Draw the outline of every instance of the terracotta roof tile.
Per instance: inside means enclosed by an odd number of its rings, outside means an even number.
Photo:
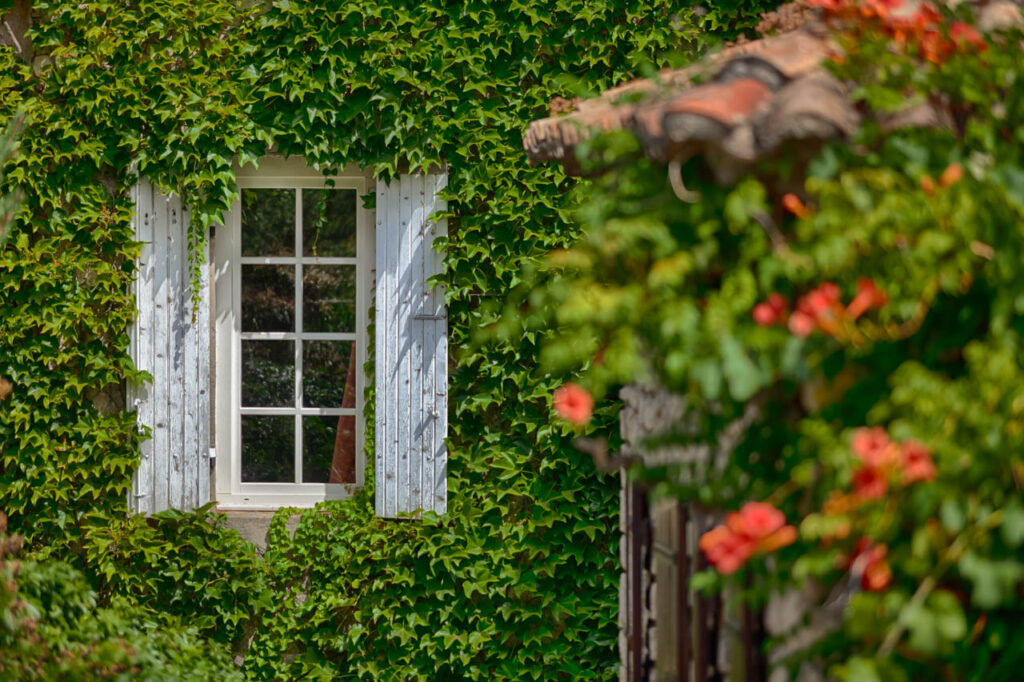
[[[691,67],[662,73],[658,80],[641,79],[610,90],[592,100],[581,102],[576,112],[533,122],[523,138],[531,163],[560,160],[570,173],[580,172],[575,159],[575,146],[594,134],[627,128],[637,134],[650,157],[665,161],[700,153],[734,162],[754,160],[759,150],[769,148],[757,141],[761,138],[775,140],[770,133],[759,135],[755,123],[772,112],[784,110],[775,101],[781,93],[790,93],[794,80],[813,74],[822,77],[818,68],[830,49],[821,29],[813,27],[728,48]],[[831,130],[848,131],[852,113],[837,106],[839,99],[830,97],[825,105],[809,114],[803,87],[791,92],[800,96],[793,112],[806,116],[835,117]],[[809,125],[782,127],[805,134]],[[829,93],[839,87],[837,83],[826,88]]]
[[[580,102],[575,112],[534,121],[525,133],[523,143],[532,164],[559,160],[570,174],[580,173],[575,151],[578,144],[594,134],[623,129],[635,133],[648,157],[664,162],[680,161],[698,154],[704,157],[719,182],[730,182],[754,162],[787,146],[808,145],[812,150],[825,141],[854,135],[861,118],[849,96],[848,87],[831,76],[821,65],[837,48],[816,18],[786,33],[726,48],[687,68],[660,72],[657,79],[639,79],[609,90],[596,98]],[[894,114],[876,117],[884,128],[951,125],[948,113],[927,102]],[[984,31],[1022,22],[1020,7],[1015,2],[994,1],[980,4],[978,20]],[[798,7],[799,12],[786,11],[781,23],[805,21],[810,14]],[[907,12],[917,6],[915,0],[907,0]]]
[[[788,78],[796,78],[818,68],[826,55],[835,48],[831,46],[823,26],[819,24],[812,24],[784,34],[742,44],[724,50],[715,62],[733,62],[754,61],[769,64]]]
[[[631,118],[626,122],[628,127],[636,133],[652,157],[664,161],[705,151],[708,144],[715,144],[727,138],[732,130],[748,121],[772,96],[772,90],[761,81],[751,78],[743,78],[721,83],[713,83],[695,87],[681,94],[650,105],[633,109]]]
[[[787,141],[812,139],[821,140],[853,136],[860,122],[858,113],[850,103],[846,89],[839,81],[823,70],[818,70],[791,82],[781,89],[773,99],[771,108],[756,122],[756,134],[759,150],[764,153],[773,151]]]

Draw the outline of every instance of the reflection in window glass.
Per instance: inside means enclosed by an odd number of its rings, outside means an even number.
[[[295,189],[242,189],[241,194],[241,247],[243,256],[293,256],[295,249]]]
[[[303,464],[303,482],[330,483],[355,483],[355,416],[342,416],[318,417],[303,417],[303,435],[304,441]]]
[[[241,264],[241,290],[234,293],[236,306],[240,304],[241,358],[240,404],[234,407],[241,420],[241,483],[355,483],[356,414],[336,415],[302,414],[304,408],[341,408],[354,414],[356,403],[356,342],[336,338],[356,331],[356,265],[316,265],[314,258],[355,258],[359,193],[353,189],[318,188],[246,189],[241,189],[241,256],[257,259],[267,257],[289,258],[288,264]],[[286,333],[288,339],[266,338],[263,333]],[[309,339],[306,334],[322,334],[328,338]],[[300,204],[301,215],[296,215],[296,199]],[[296,479],[296,463],[302,466]],[[295,450],[301,441],[301,454]]]
[[[242,482],[295,482],[295,445],[294,436],[295,418],[291,416],[261,416],[243,415],[241,427],[241,445],[243,452],[241,478]]]
[[[252,407],[285,407],[294,405],[295,370],[294,341],[264,341],[242,340],[242,405]]]
[[[295,270],[293,265],[241,265],[241,331],[285,331],[290,332],[295,330]]]
[[[344,405],[346,393],[351,390],[354,397],[354,374],[350,381],[349,372],[350,362],[354,365],[355,343],[342,341],[303,341],[303,405],[309,407],[354,407],[354,401],[349,405]]]
[[[308,265],[304,267],[303,282],[304,289],[303,302],[303,332],[351,332],[355,330],[355,266],[318,266]]]
[[[303,215],[302,240],[304,256],[333,257],[354,257],[356,253],[356,191],[352,189],[323,189],[302,189]]]

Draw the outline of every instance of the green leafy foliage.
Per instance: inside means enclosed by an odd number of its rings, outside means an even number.
[[[1023,459],[1024,282],[1021,278],[1024,150],[1019,28],[974,35],[966,5],[897,31],[877,4],[838,3],[834,27],[845,56],[829,68],[854,87],[852,96],[866,112],[885,112],[915,102],[940,102],[954,113],[949,126],[883,131],[870,114],[853,141],[828,145],[808,166],[799,151],[761,163],[731,188],[716,187],[698,158],[683,166],[686,188],[700,191],[700,201],[685,204],[672,192],[665,166],[638,158],[638,141],[621,134],[594,141],[580,153],[582,164],[598,160],[611,171],[578,190],[583,231],[574,245],[550,255],[505,303],[506,315],[489,330],[500,339],[547,331],[541,354],[545,367],[580,382],[601,398],[634,381],[656,381],[687,399],[686,423],[662,440],[717,447],[745,414],[756,418],[725,456],[722,470],[682,463],[633,472],[668,494],[725,511],[753,500],[771,502],[799,527],[800,540],[766,562],[754,554],[734,578],[702,574],[701,586],[744,585],[743,596],[762,604],[773,591],[816,583],[833,606],[846,603],[843,624],[788,661],[795,668],[809,660],[841,680],[1016,679],[1024,650]],[[872,450],[861,441],[875,425],[885,446]]]
[[[22,155],[6,166],[2,188],[21,187],[25,198],[0,260],[0,373],[14,388],[0,411],[0,503],[39,559],[61,559],[83,573],[104,609],[130,604],[155,620],[183,618],[204,637],[246,654],[245,673],[253,679],[459,680],[464,679],[610,680],[616,676],[617,486],[569,446],[574,433],[550,416],[551,379],[537,369],[539,333],[480,348],[469,331],[496,318],[479,304],[517,286],[528,263],[578,234],[566,217],[571,183],[557,168],[529,168],[519,143],[526,122],[546,114],[550,99],[603,89],[704,49],[715,30],[734,38],[763,5],[710,7],[699,15],[675,2],[552,0],[511,2],[312,2],[281,0],[264,3],[100,0],[88,3],[37,1],[31,38],[41,58],[34,69],[0,48],[0,120],[22,107],[31,121],[22,134]],[[136,308],[129,293],[139,247],[133,240],[129,191],[139,174],[182,195],[191,210],[194,248],[235,198],[234,164],[252,163],[272,147],[326,170],[356,163],[383,176],[442,162],[448,167],[446,269],[452,356],[448,515],[387,523],[372,517],[372,484],[357,498],[304,511],[295,537],[286,535],[280,515],[264,562],[208,511],[127,519],[125,502],[141,438],[130,409],[101,413],[93,399],[102,390],[148,379],[131,366],[127,332]]]
[[[112,604],[103,605],[82,574],[60,561],[21,561],[17,557],[22,538],[0,534],[0,649],[4,654],[0,661],[0,676],[10,681],[37,680],[166,680],[197,679],[242,680],[243,676],[232,663],[226,651],[203,638],[199,629],[188,623],[188,619],[163,618],[158,621],[148,612],[119,596]]]

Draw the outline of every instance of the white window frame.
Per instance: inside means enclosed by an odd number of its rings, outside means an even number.
[[[371,190],[373,179],[357,168],[347,168],[338,175],[326,176],[306,165],[303,159],[271,156],[261,160],[259,168],[235,168],[239,190],[256,188],[315,189],[329,187],[328,180],[333,181],[334,188],[355,190],[357,194],[356,239],[356,257],[302,257],[299,233],[296,229],[296,254],[292,257],[242,257],[240,197],[226,215],[225,224],[217,229],[214,241],[214,279],[216,390],[216,498],[219,508],[254,510],[288,507],[312,507],[321,501],[343,499],[359,490],[364,484],[365,452],[364,392],[368,381],[364,369],[369,339],[367,331],[373,283],[375,257],[374,214],[363,207],[361,197]],[[356,342],[356,484],[300,483],[262,483],[241,481],[241,343],[243,335],[240,329],[241,264],[296,264],[356,265],[356,329],[351,333],[329,335],[331,340],[351,340]],[[268,332],[262,334],[246,333],[245,337],[323,339],[325,334]],[[295,408],[245,408],[247,414],[295,414]],[[300,415],[339,415],[339,408],[315,408],[299,407]],[[299,381],[302,374],[300,344],[296,344],[296,374]],[[302,306],[297,305],[297,329],[302,329]],[[298,277],[299,297],[302,293],[302,280]],[[301,443],[302,434],[299,428],[295,439]],[[298,212],[295,220],[302,221],[302,214]],[[296,191],[297,208],[301,192]]]

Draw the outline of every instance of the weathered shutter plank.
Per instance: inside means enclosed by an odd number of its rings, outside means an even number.
[[[418,256],[422,246],[423,212],[422,196],[423,188],[423,175],[412,175],[409,179],[409,224],[406,229],[409,239],[409,263],[405,287],[407,304],[404,318],[407,324],[407,332],[409,372],[407,393],[409,414],[407,442],[410,444],[405,455],[408,475],[406,485],[407,505],[412,505],[420,496],[423,465],[420,450],[421,438],[418,431],[421,402],[423,357],[422,350],[422,325],[416,324],[414,317],[418,311],[420,284],[423,276],[422,259]]]
[[[398,329],[398,380],[396,397],[398,405],[397,427],[398,437],[397,460],[397,495],[396,502],[398,511],[409,509],[410,500],[409,479],[409,446],[411,442],[409,429],[411,415],[409,410],[410,386],[410,338],[411,330],[409,318],[411,254],[410,243],[411,233],[411,203],[410,199],[411,179],[403,177],[400,183],[398,270],[397,277],[398,299],[396,305],[396,314]]]
[[[134,219],[136,239],[142,243],[135,286],[136,301],[141,310],[132,331],[132,356],[140,370],[153,372],[153,316],[144,312],[152,310],[143,302],[154,301],[154,283],[155,277],[153,249],[153,217],[152,190],[148,183],[137,183],[133,190],[133,199],[137,209]],[[133,476],[133,487],[129,494],[129,508],[144,513],[149,512],[152,504],[153,460],[153,439],[147,439],[140,444],[140,463]],[[137,408],[137,420],[140,425],[152,425],[154,409],[151,391],[151,383],[129,386],[129,405]]]
[[[375,506],[379,515],[383,515],[383,502],[385,498],[386,483],[384,467],[385,462],[384,455],[386,448],[381,445],[387,409],[387,397],[380,394],[388,390],[387,377],[384,371],[388,363],[387,342],[388,335],[380,331],[387,328],[387,313],[389,309],[386,304],[389,277],[387,267],[386,237],[388,232],[384,226],[384,218],[387,214],[386,207],[387,194],[382,183],[376,185],[375,256],[375,266],[374,270],[375,284],[374,298],[375,304],[375,325],[374,356],[377,369],[375,373],[376,382],[375,393],[374,427],[375,439],[374,457],[375,485]]]
[[[168,508],[169,464],[170,436],[168,431],[169,415],[169,397],[167,389],[169,383],[168,356],[170,329],[167,307],[170,285],[168,278],[168,257],[169,229],[168,200],[153,192],[153,239],[155,274],[155,290],[153,306],[154,358],[152,391],[154,410],[151,426],[153,437],[153,494],[150,504],[150,513]]]
[[[199,299],[201,303],[196,312],[196,343],[197,368],[196,377],[198,398],[195,428],[198,435],[197,442],[198,451],[194,460],[198,468],[196,480],[197,484],[193,507],[201,506],[210,500],[211,491],[209,454],[212,440],[210,433],[211,423],[210,417],[211,407],[211,342],[210,335],[211,323],[210,319],[212,303],[209,272],[206,266],[210,261],[211,254],[208,242],[203,245],[203,275],[200,281]]]
[[[207,368],[205,379],[201,372],[202,357],[209,355],[209,344],[202,346],[208,337],[208,321],[204,318],[208,313],[209,305],[194,306],[192,300],[191,269],[194,259],[190,253],[187,227],[189,223],[187,211],[183,208],[180,215],[184,229],[179,240],[181,261],[179,299],[179,313],[175,318],[181,329],[182,343],[180,354],[182,361],[181,377],[184,403],[182,425],[182,433],[185,446],[181,458],[182,472],[180,498],[172,498],[172,505],[177,508],[190,509],[200,505],[200,481],[204,468],[208,479],[208,466],[202,466],[208,456],[209,441],[208,430],[209,424],[208,413],[201,410],[201,401],[208,392],[210,382]],[[203,276],[199,281],[199,299],[207,302],[207,278]],[[203,257],[205,263],[206,251],[204,247]]]
[[[446,452],[448,395],[447,389],[448,345],[445,288],[439,284],[430,288],[433,318],[431,324],[433,336],[429,345],[433,350],[432,419],[432,450],[429,460],[432,471],[432,508],[440,514],[447,510],[447,456]],[[437,198],[447,186],[447,174],[438,174],[433,177],[434,211],[443,211],[446,207],[445,202]],[[443,258],[439,251],[429,247],[428,252],[430,259],[429,276],[443,273]],[[431,223],[431,246],[435,237],[447,237],[447,221],[436,221]]]
[[[385,419],[380,432],[385,440],[384,450],[383,515],[392,516],[396,515],[398,490],[397,457],[392,453],[397,453],[399,442],[397,426],[399,416],[397,399],[398,391],[398,352],[399,348],[398,299],[399,231],[394,222],[398,220],[399,194],[397,186],[393,191],[385,192],[385,255],[386,259],[387,287],[384,305],[387,355],[382,374],[386,377],[384,396],[386,403]]]
[[[153,375],[153,383],[131,388],[139,424],[151,427],[152,438],[142,443],[139,467],[134,476],[130,504],[134,511],[151,514],[168,508],[193,509],[209,500],[209,290],[207,282],[202,282],[198,306],[193,307],[188,240],[188,220],[179,197],[163,196],[143,180],[135,189],[137,238],[143,243],[136,288],[138,316],[133,333],[133,356],[137,366]]]
[[[428,255],[424,252],[429,250],[431,241],[428,231],[427,217],[432,210],[431,203],[432,195],[428,200],[427,189],[433,184],[428,176],[418,175],[416,185],[416,216],[415,224],[419,226],[415,231],[414,265],[412,295],[415,381],[412,392],[413,438],[415,452],[420,462],[413,484],[412,497],[422,499],[429,494],[432,469],[427,457],[433,438],[432,421],[422,417],[429,405],[429,397],[426,393],[433,369],[433,362],[427,362],[431,357],[428,347],[431,330],[422,318],[426,312],[424,304],[424,295],[430,264]]]
[[[390,184],[378,183],[376,325],[377,377],[376,461],[377,465],[376,509],[379,516],[390,517],[425,509],[443,513],[446,509],[446,454],[444,448],[447,407],[447,345],[442,292],[429,290],[427,279],[440,272],[441,258],[431,249],[434,237],[445,229],[426,219],[442,207],[436,197],[438,189],[444,186],[444,175],[402,175]]]
[[[168,216],[167,245],[167,298],[166,302],[167,324],[167,372],[169,387],[167,404],[168,470],[167,508],[181,508],[183,497],[184,472],[183,452],[188,445],[185,439],[184,360],[185,341],[184,326],[184,301],[183,252],[184,233],[179,202],[171,197],[166,199]]]
[[[183,346],[181,351],[182,365],[181,375],[183,403],[182,433],[185,446],[183,452],[199,452],[199,437],[197,413],[199,400],[197,378],[198,362],[196,336],[198,332],[196,322],[196,310],[192,303],[191,266],[192,260],[189,250],[189,241],[187,232],[183,232],[180,242],[182,259],[180,301],[182,315],[176,319],[182,324]],[[195,505],[198,486],[198,457],[182,456],[181,461],[182,473],[181,480],[180,501],[174,505],[180,508],[190,508]],[[189,225],[187,211],[183,207],[180,215],[183,226]]]

